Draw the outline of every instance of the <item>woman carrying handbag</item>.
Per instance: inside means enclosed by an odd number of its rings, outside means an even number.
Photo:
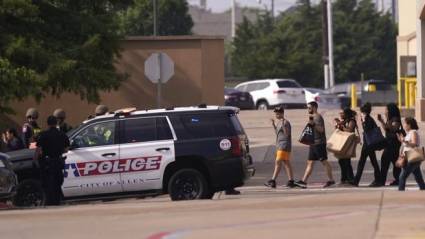
[[[340,130],[344,132],[348,132],[353,133],[355,132],[357,126],[355,116],[356,118],[356,112],[350,109],[350,108],[346,108],[340,111],[340,119],[335,118],[335,128]],[[341,171],[341,181],[340,185],[353,185],[354,183],[354,176],[352,167],[351,162],[351,158],[345,157],[339,157],[336,155],[337,156]]]
[[[425,183],[421,172],[420,165],[423,159],[423,153],[422,149],[419,150],[420,140],[418,132],[418,125],[415,119],[411,117],[407,117],[405,120],[405,125],[404,127],[407,133],[405,138],[400,132],[397,137],[402,144],[400,151],[400,156],[397,162],[397,166],[402,168],[399,180],[399,191],[405,191],[406,180],[412,172],[418,185],[421,190],[425,190]],[[413,151],[420,151],[422,155],[422,159],[418,160],[417,159],[413,160],[408,159],[409,155],[409,151],[411,154]]]
[[[380,130],[375,121],[370,115],[372,110],[372,107],[370,103],[367,103],[360,108],[361,114],[362,124],[364,133],[363,142],[364,142],[362,146],[360,158],[358,162],[356,174],[354,183],[357,187],[360,182],[364,168],[367,158],[369,157],[371,163],[374,169],[374,181],[368,187],[378,187],[382,186],[381,173],[377,159],[374,145],[368,142],[367,138],[367,134],[369,134],[374,130]],[[382,141],[385,142],[385,139],[382,135]]]
[[[391,103],[386,106],[385,110],[386,122],[382,116],[383,115],[378,114],[378,120],[382,126],[385,131],[385,135],[387,142],[387,144],[382,154],[381,161],[381,177],[383,185],[385,186],[387,175],[389,170],[390,164],[393,164],[393,174],[394,180],[388,185],[393,186],[397,186],[401,170],[395,166],[395,164],[399,155],[401,143],[399,142],[397,134],[401,134],[406,135],[401,123],[401,118],[400,111],[396,104]]]

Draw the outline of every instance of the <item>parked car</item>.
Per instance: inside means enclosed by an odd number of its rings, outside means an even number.
[[[11,199],[14,195],[16,189],[17,183],[17,177],[12,168],[12,166],[9,160],[9,156],[7,154],[1,153],[0,154],[0,201],[6,201]]]
[[[299,83],[294,80],[290,79],[267,79],[263,80],[259,80],[241,83],[234,88],[240,91],[248,92],[252,95],[254,103],[257,109],[264,110],[271,108],[275,106],[282,105],[286,107],[306,107],[305,94],[304,90]]]
[[[314,88],[305,88],[305,92],[306,102],[310,102],[314,101],[318,103],[320,108],[341,108],[341,100],[338,96],[338,95],[330,93],[322,89]]]
[[[89,119],[69,134],[71,145],[70,150],[66,155],[64,174],[63,193],[66,200],[82,200],[104,198],[117,198],[138,195],[150,195],[169,194],[172,200],[211,199],[216,192],[241,186],[254,172],[247,136],[237,116],[239,109],[234,107],[203,106],[139,111],[133,109],[119,110],[114,113]],[[32,163],[33,151],[29,150],[13,151],[10,156],[20,183],[15,199],[17,206],[36,206],[44,204],[43,191],[37,172]]]
[[[251,94],[247,92],[243,92],[235,89],[229,88],[225,88],[224,91],[225,106],[232,106],[237,107],[243,110],[248,109],[254,109],[255,107]]]

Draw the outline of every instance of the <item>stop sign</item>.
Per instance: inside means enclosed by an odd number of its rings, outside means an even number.
[[[149,57],[145,62],[145,75],[151,82],[155,83],[159,83],[159,81],[162,83],[166,83],[174,74],[174,63],[170,57],[165,53],[154,53],[149,56]]]

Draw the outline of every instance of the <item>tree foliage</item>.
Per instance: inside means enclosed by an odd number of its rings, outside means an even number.
[[[309,0],[299,0],[296,7],[282,14],[273,26],[269,15],[264,15],[255,23],[251,23],[245,20],[239,25],[234,43],[232,60],[235,75],[248,77],[252,79],[261,78],[295,78],[302,84],[306,86],[323,86],[322,35],[322,5],[312,5]],[[335,77],[337,82],[358,81],[362,72],[368,78],[381,79],[391,82],[395,82],[396,42],[397,29],[389,14],[378,13],[370,0],[338,0],[333,4]]]
[[[30,96],[40,99],[47,94],[58,96],[65,92],[73,92],[89,102],[97,102],[99,98],[98,91],[107,91],[118,88],[126,76],[115,71],[114,65],[119,58],[120,48],[120,42],[127,34],[146,35],[152,35],[152,0],[0,0],[0,112],[11,111],[7,106],[13,100],[20,100]],[[159,8],[159,34],[164,35],[176,35],[189,34],[193,25],[192,19],[188,14],[188,6],[185,0],[158,0]]]
[[[124,1],[114,0],[0,0],[0,54],[0,111],[5,111],[9,102],[15,99],[22,99],[28,96],[33,96],[39,99],[46,94],[50,94],[58,96],[64,92],[72,92],[91,102],[98,101],[98,90],[110,90],[118,87],[124,76],[116,73],[114,63],[119,55],[119,43],[123,36],[119,34],[119,25],[116,20],[117,13],[122,10]]]
[[[192,19],[188,12],[188,4],[186,0],[157,0],[158,16],[158,35],[190,35],[193,24]],[[134,0],[134,4],[124,12],[120,16],[121,25],[125,33],[129,35],[153,35],[153,0]]]

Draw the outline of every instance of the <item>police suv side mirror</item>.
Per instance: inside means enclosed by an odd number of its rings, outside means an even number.
[[[69,146],[69,150],[74,150],[72,149],[80,148],[81,143],[82,141],[81,136],[79,136],[75,137],[75,138],[71,140],[71,145]]]
[[[78,146],[75,141],[71,141],[71,143],[69,149],[70,150],[76,149]]]

